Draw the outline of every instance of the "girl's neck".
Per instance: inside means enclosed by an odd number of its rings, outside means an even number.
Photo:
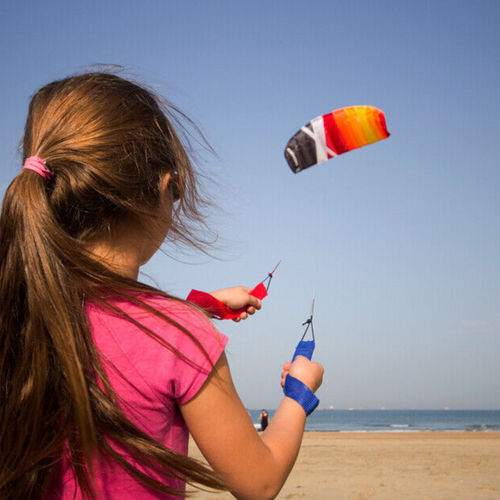
[[[87,248],[97,260],[122,276],[137,280],[140,267],[148,262],[160,247],[167,235],[169,227],[169,218],[159,216],[151,219],[142,224],[132,223],[125,224],[111,235],[107,234],[93,239],[87,243]],[[166,190],[170,175],[166,174],[163,190]],[[167,208],[164,213],[168,213]]]
[[[145,257],[146,238],[136,229],[130,227],[111,237],[95,238],[86,245],[96,260],[121,275],[132,279],[137,280],[140,266],[144,264],[149,260],[150,256]]]
[[[139,271],[140,263],[138,256],[138,252],[134,252],[134,249],[126,249],[118,248],[101,243],[93,243],[87,247],[92,253],[94,258],[104,265],[108,267],[118,274],[132,279],[137,280]]]

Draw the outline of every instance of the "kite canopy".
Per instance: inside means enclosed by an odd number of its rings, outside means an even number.
[[[380,110],[371,106],[353,106],[339,109],[314,119],[298,131],[290,140],[285,149],[285,157],[292,171],[296,173],[317,164],[344,153],[387,138],[390,134],[386,127],[385,114]]]

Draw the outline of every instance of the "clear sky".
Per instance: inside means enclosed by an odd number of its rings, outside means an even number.
[[[220,260],[196,259],[197,264],[183,264],[159,254],[145,269],[165,290],[184,297],[193,287],[205,291],[241,284],[254,286],[283,258],[261,312],[244,323],[221,322],[217,326],[230,337],[228,354],[236,385],[248,408],[276,407],[282,394],[279,384],[282,363],[291,357],[315,293],[316,359],[325,365],[325,381],[319,392],[322,407],[500,409],[500,171],[499,166],[500,96],[500,3],[487,1],[309,1],[76,1],[13,2],[3,5],[0,26],[2,91],[0,95],[0,188],[2,192],[22,166],[16,148],[22,133],[30,95],[47,82],[83,70],[91,63],[117,63],[170,98],[200,125],[219,157],[207,156],[202,166],[220,184],[209,192],[226,213],[211,219],[221,237]],[[367,103],[385,110],[390,139],[340,157],[294,176],[282,155],[288,139],[310,119],[340,107]]]

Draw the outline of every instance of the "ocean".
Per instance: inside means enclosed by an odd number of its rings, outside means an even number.
[[[500,410],[338,410],[318,409],[306,419],[306,431],[379,432],[406,432],[429,431],[466,431],[477,432],[500,431]],[[258,427],[260,410],[249,410],[252,420]],[[271,418],[275,415],[273,410],[267,410]]]

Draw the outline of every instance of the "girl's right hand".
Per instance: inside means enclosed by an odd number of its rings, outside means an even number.
[[[322,365],[318,363],[310,361],[310,360],[303,356],[297,356],[295,360],[292,363],[288,362],[284,364],[281,376],[281,386],[284,387],[286,377],[288,374],[301,381],[314,392],[321,386],[323,379],[324,369]]]

